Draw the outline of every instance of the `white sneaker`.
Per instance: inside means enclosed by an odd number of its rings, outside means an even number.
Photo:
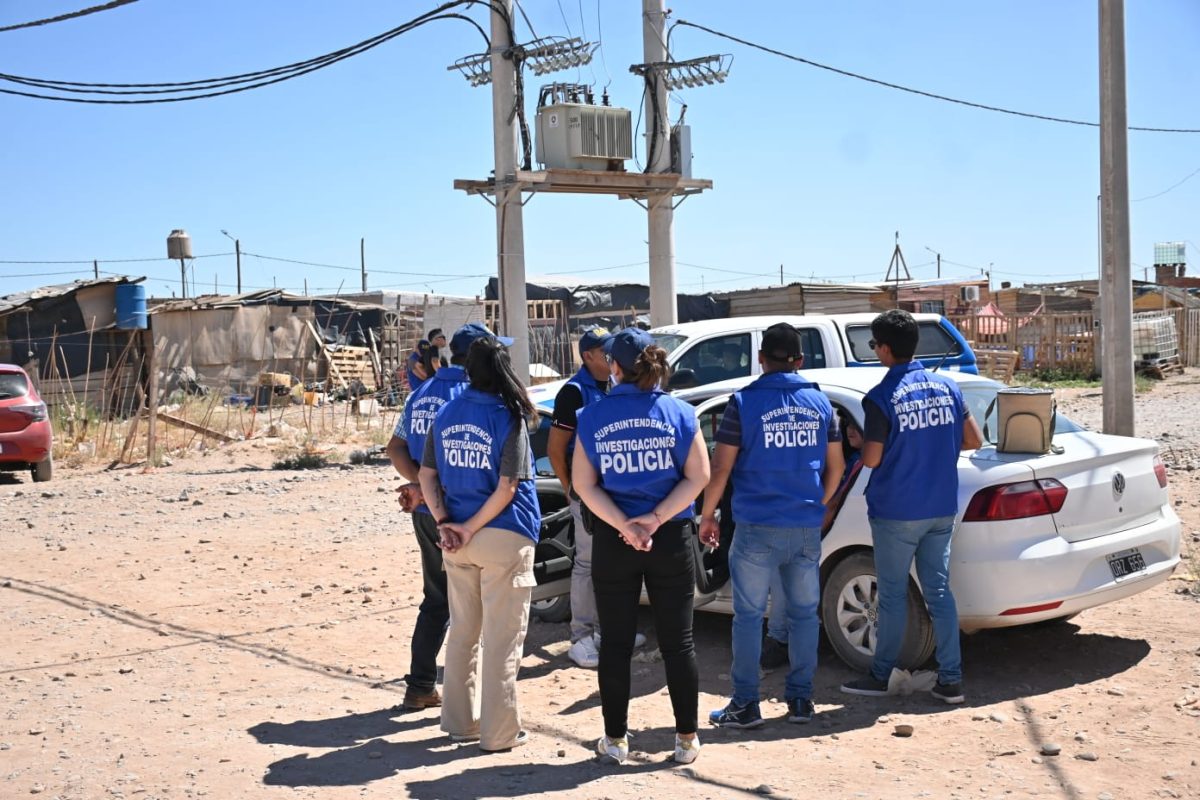
[[[584,637],[571,645],[568,651],[568,657],[579,667],[590,669],[597,669],[599,662],[599,655],[597,646],[591,637]]]
[[[698,735],[689,740],[681,738],[677,733],[675,740],[675,745],[673,757],[673,762],[681,764],[688,764],[692,763],[697,759],[701,745]]]
[[[605,735],[598,740],[596,749],[602,763],[622,764],[627,760],[629,751],[627,736],[615,739],[611,739]]]
[[[643,646],[646,642],[646,637],[640,633],[635,633],[634,646],[635,649]],[[601,642],[601,634],[598,632],[593,635],[595,647],[598,652]]]

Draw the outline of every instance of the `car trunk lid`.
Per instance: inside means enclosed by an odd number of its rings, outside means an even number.
[[[1063,449],[1061,453],[1035,454],[998,453],[994,447],[982,448],[973,457],[976,461],[1021,462],[1033,470],[1035,479],[1053,479],[1064,485],[1068,491],[1063,507],[1052,516],[1059,535],[1072,543],[1138,527],[1161,517],[1162,509],[1167,502],[1167,490],[1161,486],[1155,473],[1156,442],[1149,440],[1089,433],[1059,433],[1054,438],[1054,443]]]

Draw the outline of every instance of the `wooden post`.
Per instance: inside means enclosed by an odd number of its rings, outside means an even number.
[[[158,394],[158,367],[152,330],[148,329],[141,334],[149,372],[149,376],[146,403],[148,416],[147,437],[147,451],[146,470],[152,470],[155,465],[155,458]]]

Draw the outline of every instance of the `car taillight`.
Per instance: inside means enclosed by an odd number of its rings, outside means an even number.
[[[47,406],[43,403],[36,403],[36,404],[17,406],[11,407],[11,410],[24,415],[29,418],[31,422],[43,421],[47,419]]]
[[[1154,461],[1153,470],[1158,482],[1160,488],[1167,488],[1168,482],[1167,471],[1165,465],[1160,456],[1156,455]]]
[[[1060,481],[1051,478],[988,487],[976,493],[970,502],[964,515],[963,521],[995,521],[1019,519],[1057,513],[1063,506],[1068,490]]]

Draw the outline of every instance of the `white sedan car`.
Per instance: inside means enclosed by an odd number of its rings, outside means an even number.
[[[1089,433],[1059,414],[1053,441],[1063,452],[1040,455],[999,453],[992,444],[959,457],[959,509],[951,556],[951,583],[956,597],[962,629],[967,632],[1070,617],[1086,609],[1143,592],[1168,578],[1180,562],[1180,523],[1169,502],[1166,471],[1153,440]],[[848,482],[834,521],[823,537],[821,618],[828,638],[839,656],[853,667],[867,669],[874,650],[877,607],[875,576],[864,492],[871,470],[864,468]],[[836,407],[863,425],[862,398],[885,374],[880,368],[810,370],[805,376],[817,383]],[[933,633],[914,572],[910,590],[909,622],[900,665],[911,668],[924,663],[934,651]],[[711,446],[730,392],[749,380],[742,379],[701,387],[695,396],[678,395],[697,404],[702,431]],[[972,414],[981,424],[1000,384],[973,374],[946,372],[960,386]],[[696,607],[732,614],[731,594],[727,585],[697,596]],[[697,583],[704,584],[716,562],[711,554],[704,556],[709,571]],[[914,492],[920,491],[920,476],[913,476]]]

